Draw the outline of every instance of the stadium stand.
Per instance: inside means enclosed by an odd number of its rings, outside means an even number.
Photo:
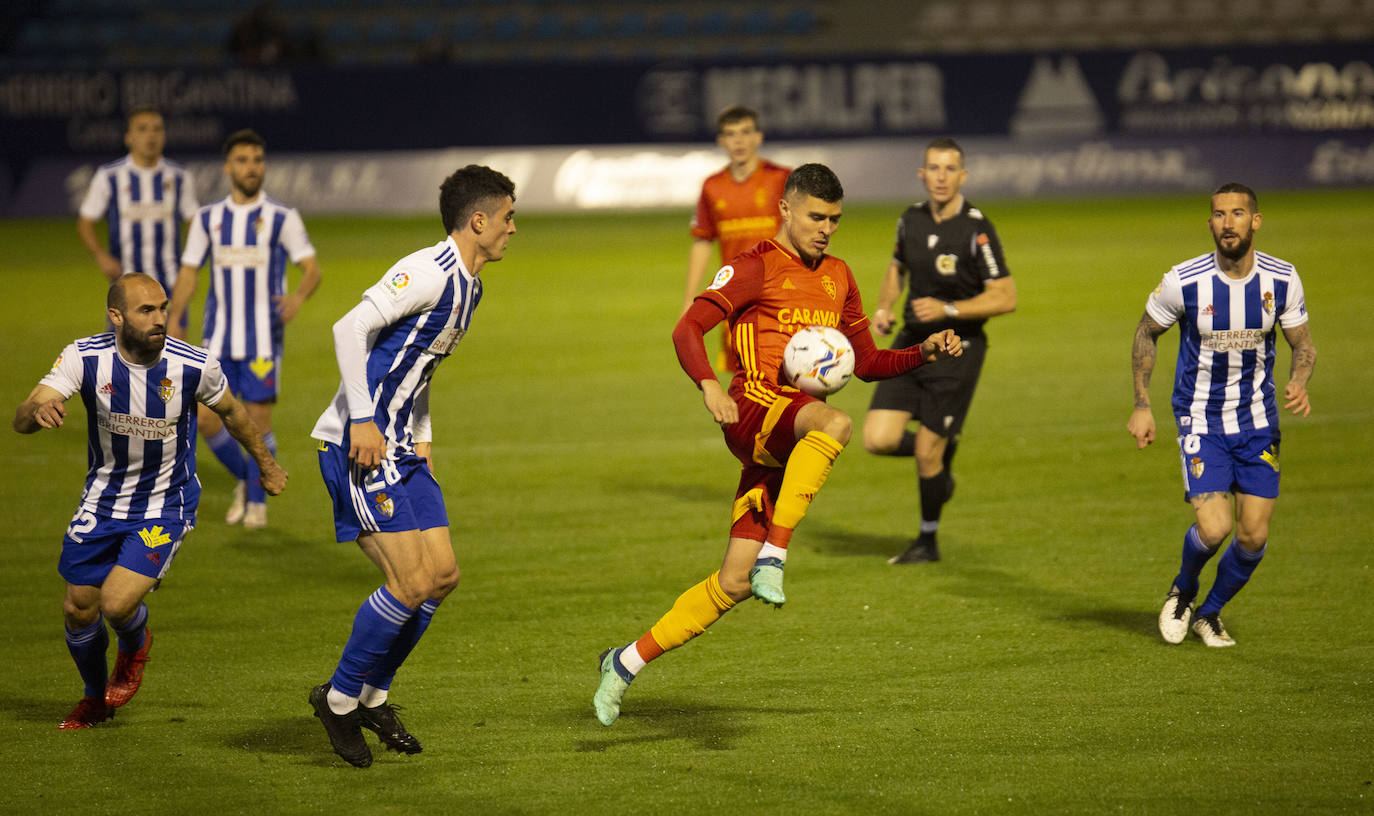
[[[241,0],[181,0],[174,6],[149,0],[12,0],[0,28],[0,71],[328,63],[385,65],[437,61],[637,60],[676,56],[726,59],[759,56],[817,56],[863,53],[970,53],[1036,49],[1079,49],[1365,40],[1374,35],[1374,0],[1223,0],[1209,4],[1181,0],[923,0],[865,5],[861,14],[839,0],[787,0],[746,4],[717,0],[669,0],[653,3],[607,0],[593,4],[582,0],[422,0],[401,5],[372,0],[266,0],[250,7]],[[267,48],[242,48],[244,31],[250,36],[272,30],[281,43]]]

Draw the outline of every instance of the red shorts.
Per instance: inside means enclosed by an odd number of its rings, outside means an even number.
[[[794,427],[797,413],[805,404],[820,401],[792,387],[752,384],[739,388],[731,388],[731,394],[739,410],[739,421],[722,428],[728,448],[743,464],[732,517],[731,537],[762,541],[766,540],[775,502],[781,485],[785,464],[797,440]]]

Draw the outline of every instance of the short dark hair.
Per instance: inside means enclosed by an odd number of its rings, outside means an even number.
[[[1230,182],[1223,184],[1214,191],[1212,197],[1223,194],[1234,193],[1238,193],[1246,195],[1249,199],[1249,207],[1252,213],[1258,211],[1258,200],[1257,195],[1253,189],[1245,185],[1238,182]]]
[[[952,150],[957,152],[962,166],[965,154],[963,149],[953,138],[947,137],[940,137],[933,140],[927,145],[923,154],[923,163],[927,153],[932,150]]]
[[[226,139],[221,150],[226,158],[234,147],[245,144],[256,146],[265,150],[266,142],[257,132],[251,129],[241,129],[230,134]]]
[[[439,201],[441,217],[446,234],[451,234],[455,228],[467,221],[473,213],[508,196],[515,201],[515,185],[507,176],[486,166],[469,165],[459,169],[444,180],[440,187]]]
[[[840,202],[844,196],[843,188],[838,178],[830,168],[818,163],[807,163],[796,168],[788,175],[782,196],[786,197],[796,191],[819,199],[828,203]]]
[[[125,128],[127,132],[131,126],[133,119],[138,116],[151,114],[163,118],[161,111],[157,108],[149,105],[141,105],[133,108],[128,111],[125,116]]]
[[[717,118],[717,132],[721,131],[728,125],[732,125],[747,119],[752,120],[757,128],[759,124],[759,117],[757,112],[753,109],[743,105],[731,105],[721,111]]]

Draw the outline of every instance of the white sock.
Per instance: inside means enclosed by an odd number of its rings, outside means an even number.
[[[388,689],[380,689],[367,684],[363,684],[358,700],[358,704],[368,708],[374,708],[381,705],[387,701],[388,695]]]
[[[787,556],[787,549],[778,547],[771,543],[763,543],[757,559],[771,558],[775,558],[785,563]]]
[[[939,521],[927,521],[923,520],[920,525],[920,534],[933,534],[937,532],[939,527]]]
[[[618,658],[622,666],[632,675],[636,675],[646,665],[646,661],[642,658],[637,649],[637,644],[632,642],[620,652]]]
[[[358,702],[358,698],[348,696],[331,687],[327,694],[327,701],[330,709],[334,714],[341,715],[345,715],[357,708]]]

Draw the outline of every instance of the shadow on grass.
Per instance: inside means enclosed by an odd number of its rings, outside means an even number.
[[[756,714],[805,716],[818,713],[819,709],[787,707],[728,707],[703,704],[699,701],[677,702],[660,698],[632,704],[631,708],[624,711],[614,725],[604,730],[604,737],[576,741],[577,752],[600,752],[619,746],[680,740],[692,741],[699,750],[733,750],[738,740],[751,730],[742,720],[743,716]]]
[[[945,573],[939,589],[954,595],[1006,605],[1018,604],[1035,611],[1046,621],[1054,623],[1080,623],[1115,629],[1150,639],[1158,639],[1155,614],[1148,609],[1121,607],[1117,599],[1106,599],[1033,583],[1021,575],[985,565],[954,565],[943,563],[937,567]]]
[[[227,748],[252,754],[270,754],[294,757],[305,763],[320,766],[348,766],[345,762],[334,754],[324,730],[314,716],[300,716],[278,717],[264,721],[253,727],[241,730],[226,737],[223,743]],[[374,740],[368,739],[375,756],[383,753],[383,748]]]
[[[838,556],[879,556],[887,557],[903,551],[910,541],[897,536],[860,532],[816,521],[806,521],[799,528],[798,540],[818,552]]]

